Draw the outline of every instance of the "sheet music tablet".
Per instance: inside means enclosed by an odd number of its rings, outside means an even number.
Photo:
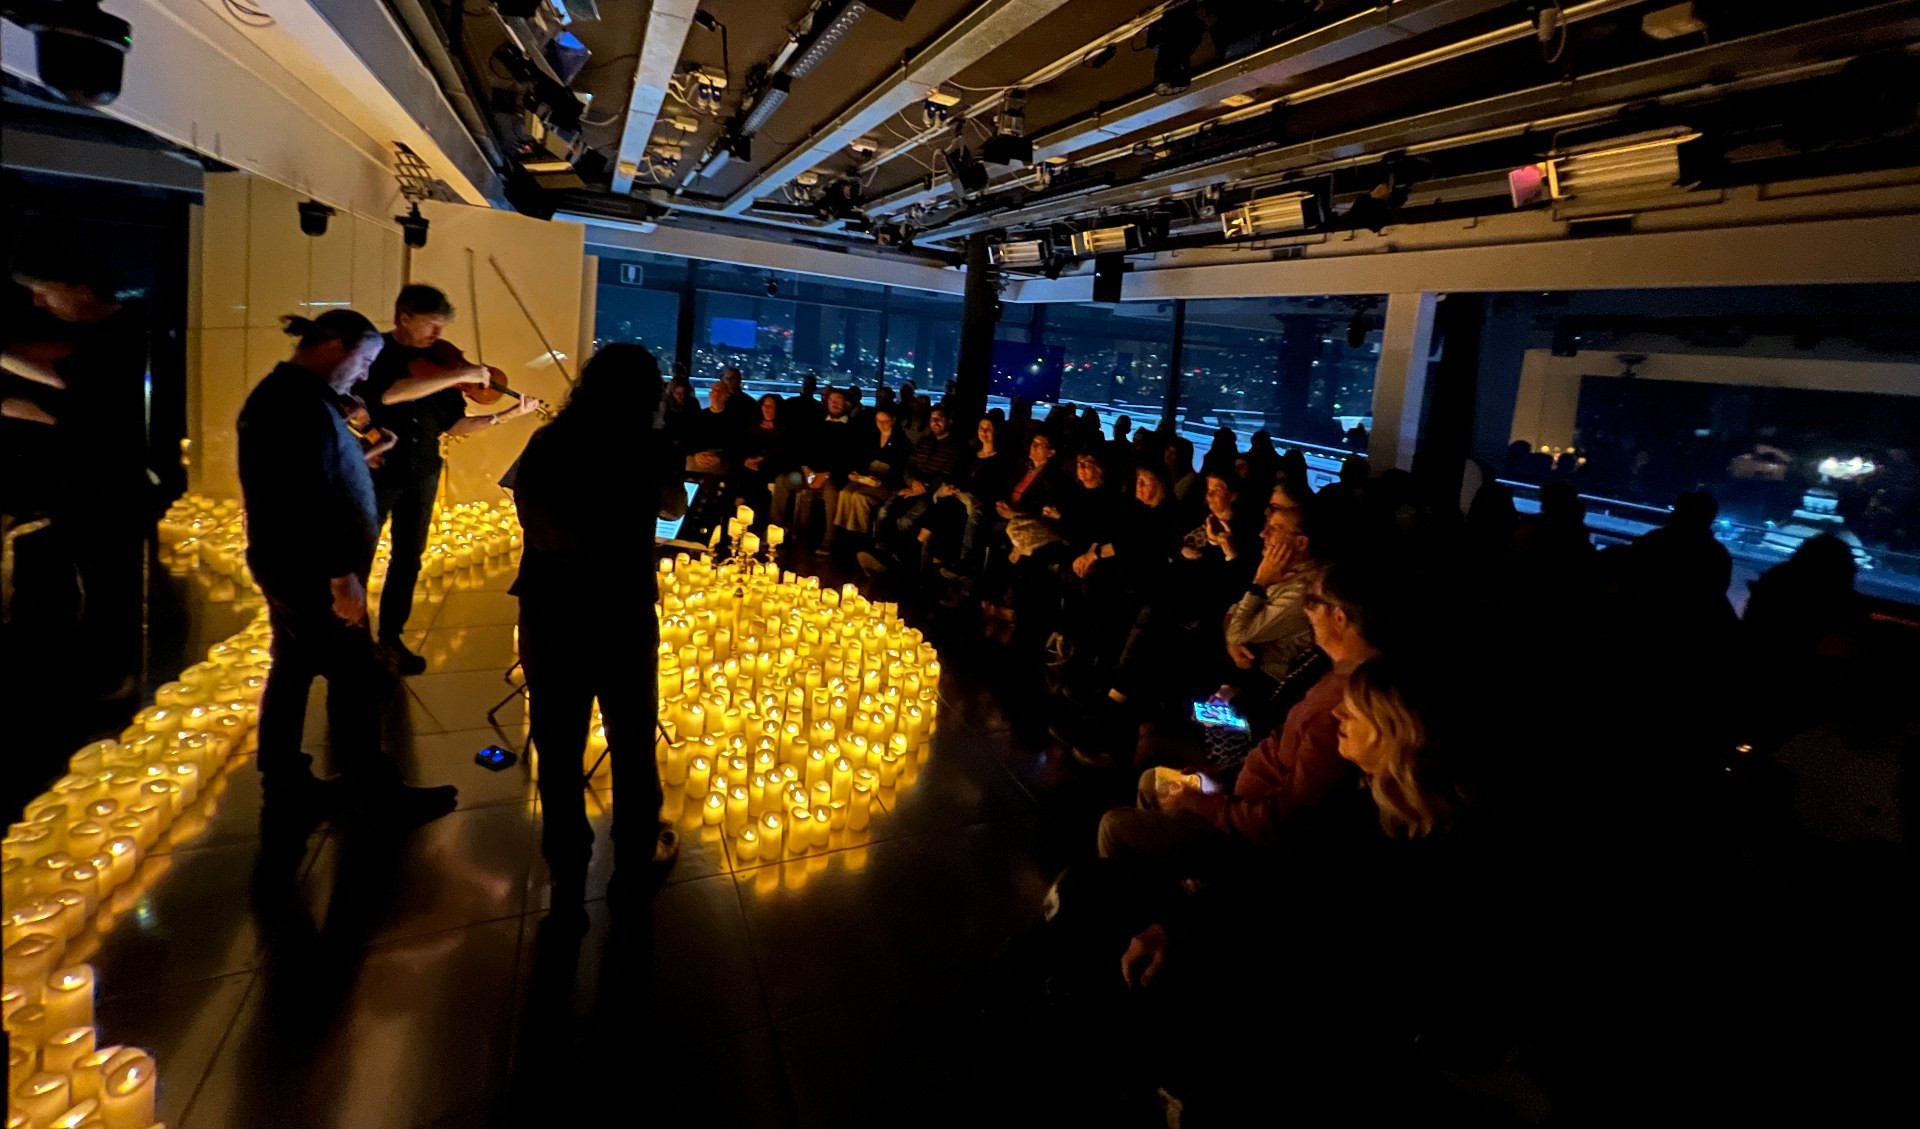
[[[656,518],[656,547],[696,553],[705,553],[709,548],[704,544],[682,539],[680,534],[692,511],[692,501],[699,484],[699,480],[682,480],[679,484],[684,493],[685,504],[681,509],[680,516],[672,518]]]

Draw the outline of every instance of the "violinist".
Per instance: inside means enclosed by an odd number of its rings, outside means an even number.
[[[373,474],[379,522],[392,519],[390,565],[378,615],[378,638],[402,675],[423,673],[427,663],[402,643],[431,523],[442,466],[440,436],[464,437],[534,413],[541,405],[534,397],[519,397],[511,406],[491,413],[467,415],[467,401],[495,402],[505,387],[496,370],[470,361],[442,336],[455,311],[442,290],[415,283],[402,288],[396,301],[394,325],[373,365],[363,390],[373,425],[397,439]]]

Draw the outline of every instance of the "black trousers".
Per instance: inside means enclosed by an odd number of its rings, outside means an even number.
[[[442,466],[437,461],[428,467],[382,467],[375,475],[375,492],[379,523],[385,525],[391,516],[389,568],[379,605],[378,630],[382,641],[397,641],[404,631],[412,609],[415,589],[428,539]]]
[[[397,767],[381,748],[380,693],[385,675],[376,658],[367,625],[349,626],[334,613],[326,580],[287,587],[265,585],[274,659],[261,698],[258,763],[271,791],[275,781],[306,775],[311,758],[300,748],[310,689],[315,676],[326,678],[329,739],[335,768],[355,786],[372,789],[395,784],[401,778]]]
[[[663,793],[654,753],[657,694],[658,624],[651,601],[633,606],[591,602],[574,593],[522,595],[518,642],[528,689],[532,745],[539,754],[539,791],[543,812],[542,848],[554,873],[579,872],[591,851],[592,833],[585,810],[583,761],[594,700],[599,700],[613,772],[613,835],[617,842],[623,824],[634,827],[636,839],[651,854]]]

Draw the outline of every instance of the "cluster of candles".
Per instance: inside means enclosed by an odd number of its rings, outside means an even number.
[[[58,1129],[148,1129],[153,1125],[157,1072],[154,1060],[145,1050],[121,1046],[100,1046],[93,1021],[94,995],[93,969],[85,964],[49,971],[44,967],[56,950],[43,945],[32,954],[7,951],[4,996],[5,1021],[9,1037],[9,1126]]]
[[[520,527],[511,501],[459,503],[440,509],[430,530],[428,546],[421,563],[421,574],[429,579],[458,578],[471,570],[506,564],[521,546]],[[188,493],[175,501],[159,522],[160,544],[175,565],[197,566],[251,588],[252,584],[245,562],[245,531],[240,503]],[[370,587],[380,589],[389,552],[389,539],[381,537]]]
[[[136,900],[154,868],[142,869],[143,860],[165,836],[170,844],[185,841],[204,823],[204,797],[216,792],[231,758],[244,751],[257,721],[259,699],[270,663],[268,626],[263,614],[157,691],[154,704],[139,711],[118,738],[94,742],[70,756],[67,773],[27,805],[0,845],[5,912],[3,917],[5,1025],[9,1042],[10,1129],[13,1125],[145,1129],[152,1120],[156,1072],[152,1056],[135,1048],[100,1046],[93,1025],[93,971],[86,964],[62,964]]]
[[[655,750],[671,806],[676,790],[698,808],[701,824],[719,831],[737,862],[771,861],[827,850],[837,832],[865,832],[876,800],[909,782],[926,755],[936,718],[939,663],[934,648],[899,620],[896,604],[870,602],[850,585],[836,591],[752,557],[758,548],[750,511],[742,507],[733,541],[739,555],[718,563],[680,556],[660,562],[659,726]],[[769,527],[767,544],[776,547],[782,531]]]

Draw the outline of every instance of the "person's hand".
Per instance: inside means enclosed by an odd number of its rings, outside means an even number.
[[[722,460],[718,455],[712,452],[699,452],[692,457],[692,463],[695,471],[701,473],[717,473],[722,465]]]
[[[1146,987],[1150,985],[1165,963],[1170,940],[1164,926],[1154,924],[1132,938],[1122,958],[1121,970],[1123,979],[1130,987]]]
[[[508,418],[515,418],[539,412],[544,403],[536,397],[528,396],[522,396],[512,408],[507,413]]]
[[[936,499],[943,499],[955,496],[958,492],[957,488],[950,484],[942,484],[936,492]]]
[[[1231,544],[1231,535],[1225,524],[1216,516],[1209,514],[1204,525],[1205,536],[1209,544],[1224,549],[1228,548]]]
[[[367,610],[366,592],[358,575],[350,575],[332,578],[330,582],[333,613],[350,626],[357,626],[365,621]]]
[[[1042,516],[1051,520],[1060,520],[1061,516],[1061,512],[1055,506],[1046,506],[1042,508]]]
[[[1089,551],[1075,558],[1072,564],[1072,570],[1076,576],[1083,579],[1087,577],[1096,565],[1099,559],[1097,552],[1093,550]]]
[[[1239,669],[1245,670],[1252,669],[1257,661],[1257,655],[1252,649],[1240,644],[1228,644],[1228,652],[1231,659]]]
[[[758,471],[764,463],[764,456],[751,456],[743,460],[743,465],[749,469]]]
[[[1201,559],[1202,555],[1201,551],[1190,546],[1183,546],[1180,551],[1183,558],[1192,561],[1197,561]]]
[[[995,503],[995,508],[996,512],[1002,519],[1011,520],[1016,516],[1016,512],[1010,504],[1006,500],[1002,500]]]
[[[34,402],[23,397],[7,397],[0,401],[0,416],[52,426],[57,424],[57,418]]]
[[[1268,587],[1278,583],[1293,564],[1294,544],[1292,537],[1265,539],[1262,555],[1251,582],[1257,586]]]

